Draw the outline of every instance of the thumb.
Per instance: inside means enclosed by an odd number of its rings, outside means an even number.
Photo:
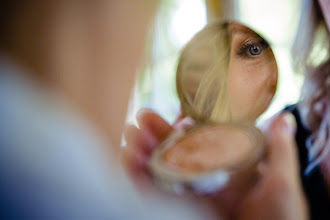
[[[269,127],[266,131],[266,141],[268,145],[269,149],[268,153],[268,167],[270,170],[270,172],[283,175],[286,175],[290,178],[294,177],[298,177],[299,171],[298,161],[297,154],[297,149],[294,136],[296,132],[296,122],[294,116],[290,113],[286,112],[281,114],[274,119]]]
[[[166,139],[169,134],[174,130],[172,126],[164,119],[159,115],[153,111],[149,109],[143,109],[138,112],[137,117],[137,121],[139,125],[139,128],[155,138],[158,143],[162,142],[165,138]]]

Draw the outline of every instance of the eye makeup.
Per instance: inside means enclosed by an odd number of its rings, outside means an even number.
[[[236,51],[236,53],[237,55],[242,57],[243,58],[255,58],[255,57],[260,55],[266,51],[269,47],[268,43],[263,39],[258,40],[260,41],[252,40],[248,39],[242,43]]]

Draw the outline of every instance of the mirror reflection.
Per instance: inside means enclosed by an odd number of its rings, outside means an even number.
[[[277,85],[278,73],[276,61],[270,45],[259,35],[249,28],[241,24],[234,22],[228,23],[214,23],[207,26],[198,33],[195,36],[186,46],[183,50],[180,57],[177,70],[177,88],[182,106],[183,113],[190,116],[199,121],[225,122],[232,121],[254,122],[268,107],[275,93]]]

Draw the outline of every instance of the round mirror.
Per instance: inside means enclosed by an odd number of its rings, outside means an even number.
[[[253,123],[268,107],[276,91],[278,75],[278,70],[275,58],[272,50],[269,44],[259,35],[249,28],[236,22],[227,22],[225,23],[213,23],[208,25],[195,35],[195,36],[186,46],[183,50],[180,57],[177,70],[177,90],[181,102],[183,113],[190,116],[200,122],[224,122],[235,121]]]

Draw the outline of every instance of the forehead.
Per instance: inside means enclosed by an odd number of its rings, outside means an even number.
[[[228,32],[232,34],[240,34],[247,35],[255,37],[260,37],[259,35],[249,28],[243,25],[236,23],[229,23],[228,28]]]

